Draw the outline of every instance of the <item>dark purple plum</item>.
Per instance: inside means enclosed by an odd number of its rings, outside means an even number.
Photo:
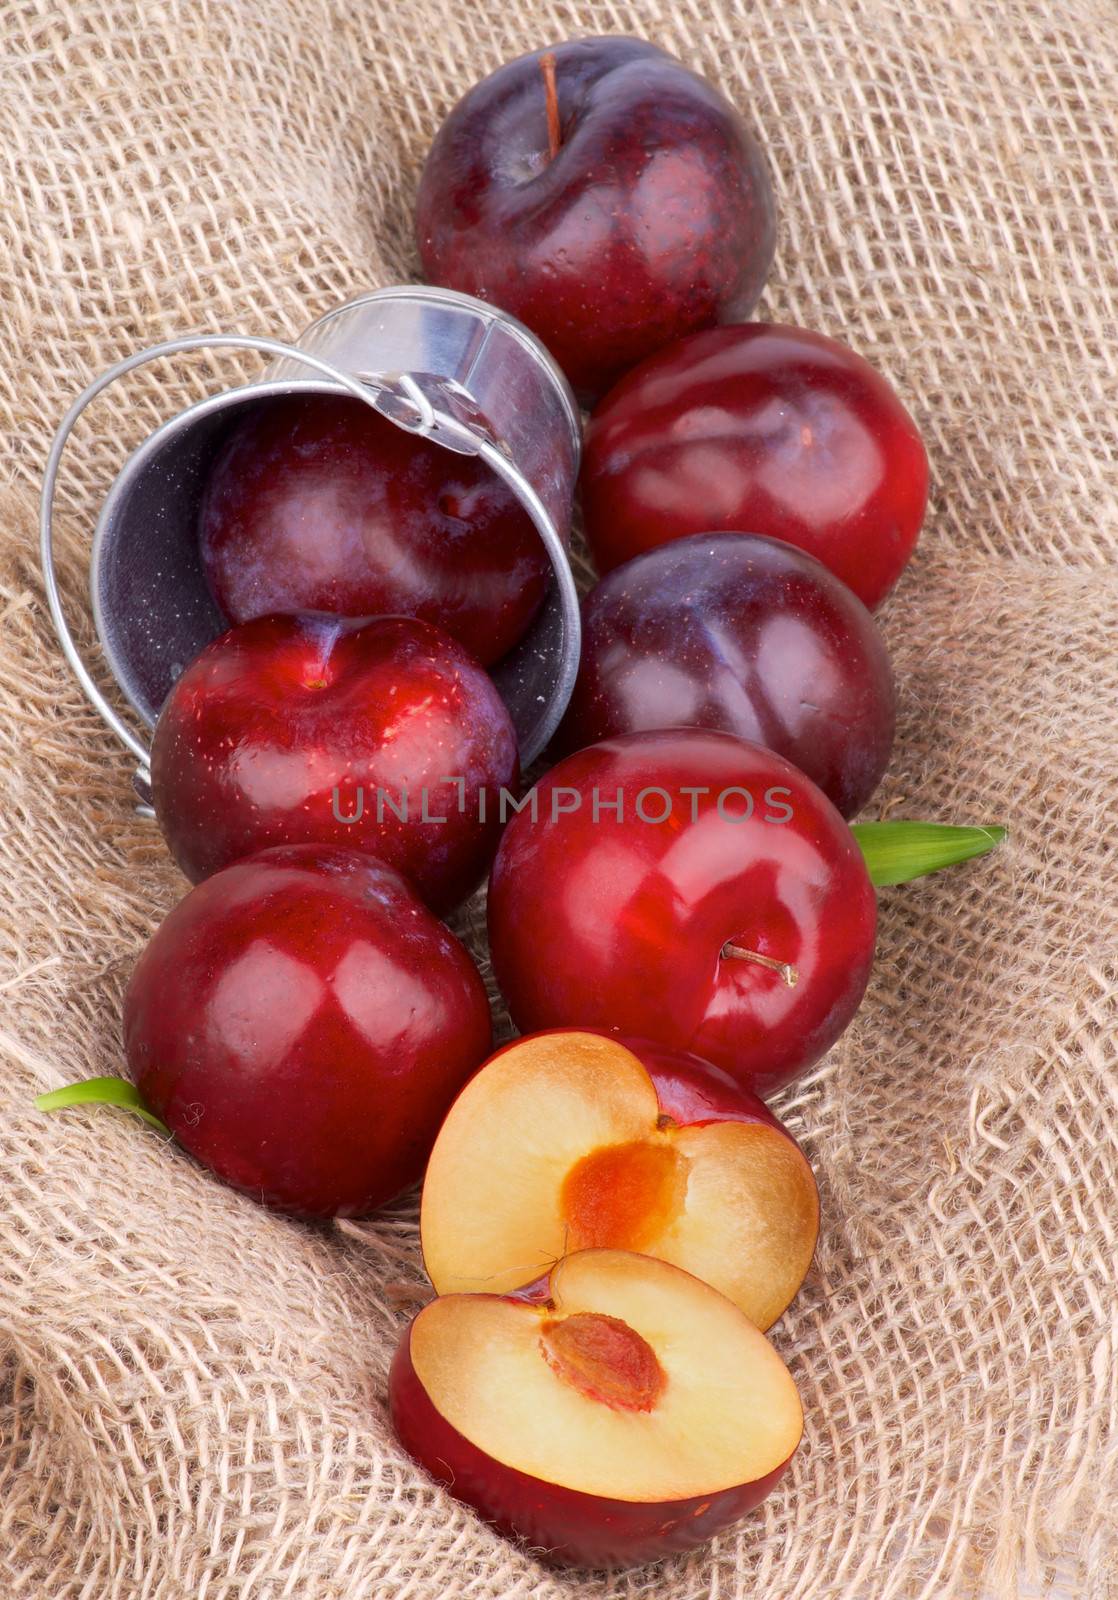
[[[201,546],[206,575],[221,610],[232,623],[277,613],[320,611],[350,616],[407,615],[437,625],[467,647],[484,665],[498,661],[523,637],[541,602],[552,570],[535,528],[515,496],[484,464],[406,432],[351,396],[309,393],[262,402],[225,442],[214,467],[201,510]]]
[[[748,315],[765,282],[775,243],[775,204],[763,153],[736,109],[719,90],[666,52],[643,40],[614,36],[563,43],[508,62],[470,90],[445,120],[428,154],[417,198],[416,234],[424,270],[430,281],[489,300],[517,316],[543,340],[584,399],[601,392],[641,358],[682,334]]]
[[[780,540],[731,532],[688,537],[656,548],[615,569],[588,595],[583,607],[584,647],[577,685],[555,745],[566,753],[620,734],[673,727],[717,728],[763,745],[794,763],[817,784],[846,818],[856,814],[871,796],[887,766],[894,735],[895,707],[891,664],[878,628],[862,603],[816,559]]]

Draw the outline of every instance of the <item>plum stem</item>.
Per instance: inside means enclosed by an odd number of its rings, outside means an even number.
[[[561,147],[561,132],[556,77],[556,63],[554,53],[549,50],[540,57],[539,65],[544,81],[549,149],[549,161],[554,160]]]
[[[766,968],[779,974],[783,982],[789,987],[793,987],[797,984],[799,976],[797,969],[792,965],[750,950],[745,949],[731,942],[726,942],[720,952],[722,959],[734,959],[748,961]]]

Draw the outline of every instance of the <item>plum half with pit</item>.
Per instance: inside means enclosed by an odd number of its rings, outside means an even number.
[[[638,1563],[695,1548],[758,1505],[782,1477],[802,1435],[802,1409],[792,1378],[777,1352],[737,1307],[701,1280],[663,1261],[625,1251],[590,1249],[565,1256],[541,1282],[515,1294],[445,1294],[420,1310],[398,1348],[389,1379],[390,1414],[400,1443],[432,1476],[504,1533],[520,1539],[556,1563],[596,1567]]]

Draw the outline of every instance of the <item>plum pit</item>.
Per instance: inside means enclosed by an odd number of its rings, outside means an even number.
[[[649,1343],[623,1320],[603,1313],[584,1312],[544,1324],[540,1337],[540,1349],[546,1362],[557,1375],[583,1395],[616,1410],[651,1412],[664,1390],[667,1379]]]

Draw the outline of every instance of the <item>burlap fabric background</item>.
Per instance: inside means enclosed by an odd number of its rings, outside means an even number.
[[[424,0],[6,0],[0,104],[0,433],[3,437],[0,668],[3,1080],[0,1090],[0,1594],[32,1600],[364,1600],[368,1597],[808,1597],[1012,1596],[1062,1560],[1068,1595],[1115,1595],[1116,1175],[1114,778],[1118,370],[1118,88],[1112,3],[983,0],[534,4]],[[783,1492],[708,1555],[615,1579],[554,1577],[491,1535],[402,1458],[386,1429],[383,1378],[406,1312],[422,1296],[413,1205],[333,1233],[275,1219],[223,1189],[131,1119],[106,1112],[37,1116],[30,1096],[76,1075],[117,1070],[120,990],[145,936],[184,889],[150,824],[132,816],[128,763],[81,699],[51,641],[34,554],[36,490],[49,435],[76,389],[134,346],[189,329],[291,334],[341,296],[416,273],[408,219],[420,159],[443,111],[474,78],[513,52],[575,32],[641,31],[711,74],[746,108],[769,148],[783,208],[779,255],[762,312],[845,336],[896,380],[926,432],[935,492],[921,552],[883,617],[902,687],[899,741],[881,812],[1013,824],[1012,845],[992,861],[882,896],[880,960],[863,1014],[838,1050],[783,1103],[821,1175],[826,1224],[814,1273],[777,1335],[805,1395],[807,1438]],[[83,428],[66,481],[68,594],[82,607],[82,541],[124,446],[201,389],[237,376],[225,360],[132,382]]]

